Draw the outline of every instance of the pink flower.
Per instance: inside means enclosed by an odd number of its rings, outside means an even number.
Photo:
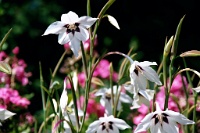
[[[13,105],[24,108],[27,108],[30,103],[31,102],[27,99],[20,96],[18,91],[16,90],[14,90],[10,88],[0,88],[0,99],[2,99],[2,103],[1,101],[0,106],[5,106],[3,107],[10,105],[8,106],[13,106]]]
[[[17,55],[19,52],[19,47],[18,46],[16,47],[12,50],[13,54]]]
[[[96,76],[94,77],[98,76],[102,78],[109,78],[110,72],[109,68],[110,64],[110,62],[108,60],[102,59],[99,63],[94,72],[93,76]]]
[[[86,113],[86,114],[88,118],[91,114],[95,114],[99,117],[100,117],[104,116],[105,110],[105,108],[100,104],[95,101],[92,97],[92,95],[91,95],[88,101],[88,103]],[[77,103],[78,108],[80,108],[80,109],[84,107],[84,102],[85,98],[82,96],[81,96]]]
[[[86,73],[82,72],[78,74],[78,82],[82,88],[85,86],[85,81],[86,79],[85,74]]]
[[[133,118],[133,123],[137,125],[141,122],[141,120],[147,115],[145,114],[140,114],[136,116]]]
[[[1,51],[0,54],[0,61],[3,61],[6,57],[7,59],[7,54],[3,51]]]

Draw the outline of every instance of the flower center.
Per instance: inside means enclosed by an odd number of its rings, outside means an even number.
[[[140,66],[136,65],[134,71],[138,77],[138,75],[139,71],[142,75],[143,71],[143,68]]]
[[[71,32],[74,36],[75,31],[78,32],[80,32],[80,30],[78,26],[79,26],[79,23],[76,23],[72,24],[67,24],[63,27],[67,28],[66,32],[69,33]]]
[[[163,122],[164,122],[168,124],[169,122],[168,121],[168,117],[167,119],[168,115],[164,113],[160,113],[162,114],[156,114],[151,118],[154,119],[155,119],[155,125],[159,122],[161,125],[162,127]]]
[[[109,102],[111,99],[111,94],[110,93],[107,93],[106,92],[105,97]]]
[[[113,130],[113,125],[112,127],[113,122],[109,121],[110,122],[105,122],[101,123],[102,127],[102,131],[107,130],[105,131],[109,132],[109,129]]]

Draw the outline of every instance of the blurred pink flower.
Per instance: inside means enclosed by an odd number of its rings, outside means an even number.
[[[3,61],[7,56],[7,54],[3,51],[1,51],[0,54],[0,61]]]
[[[0,103],[0,106],[3,106],[7,108],[7,106],[16,106],[24,108],[27,108],[30,103],[31,102],[27,99],[20,96],[18,91],[10,88],[0,88],[0,99],[4,100]]]
[[[104,115],[105,109],[102,105],[98,103],[91,97],[90,97],[88,101],[88,104],[86,112],[86,116],[88,117],[92,114],[96,114],[98,117],[102,117]],[[80,98],[77,103],[77,105],[79,109],[83,108],[84,104],[84,99],[86,99],[82,96],[80,96]]]
[[[16,47],[12,50],[13,54],[17,55],[19,52],[19,47],[18,46]]]
[[[85,74],[86,73],[82,72],[78,74],[78,82],[81,87],[84,87],[85,85],[85,81],[86,79]]]
[[[136,116],[133,118],[133,123],[137,125],[141,122],[141,120],[147,115],[145,114],[140,114]]]

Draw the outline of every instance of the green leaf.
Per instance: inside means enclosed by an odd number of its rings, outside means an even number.
[[[2,48],[2,47],[6,40],[7,40],[8,36],[12,30],[12,27],[6,34],[0,43],[0,52]]]
[[[178,42],[180,34],[182,23],[185,17],[185,15],[184,15],[179,22],[178,27],[177,25],[176,33],[174,37],[173,43],[171,51],[171,59],[174,58],[175,58],[177,50],[178,44]]]
[[[0,71],[6,73],[7,74],[11,74],[12,72],[12,70],[9,64],[5,62],[1,61],[0,62]]]

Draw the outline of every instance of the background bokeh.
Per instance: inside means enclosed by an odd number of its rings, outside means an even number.
[[[139,54],[141,60],[148,60],[160,63],[162,56],[163,49],[166,37],[170,37],[175,34],[176,28],[181,18],[185,15],[180,36],[178,51],[179,54],[186,51],[195,49],[200,51],[200,38],[199,40],[200,22],[199,16],[200,10],[199,6],[195,0],[156,0],[152,1],[146,0],[117,0],[106,13],[114,16],[117,20],[121,29],[118,30],[108,22],[106,18],[102,21],[98,30],[98,45],[96,48],[101,54],[105,51],[119,51],[127,53],[132,46]],[[5,51],[11,51],[15,46],[19,46],[20,50],[19,57],[24,59],[28,65],[28,69],[34,74],[31,78],[33,84],[36,79],[39,79],[39,60],[42,64],[44,78],[49,82],[50,69],[53,69],[64,50],[63,46],[58,44],[57,40],[58,36],[56,35],[41,36],[49,25],[50,24],[55,21],[60,20],[61,15],[71,10],[75,12],[80,16],[86,15],[86,0],[25,0],[27,1],[21,0],[16,1],[14,0],[0,0],[0,38],[2,38],[11,27],[12,31],[5,45],[4,44]],[[29,109],[33,112],[41,107],[40,90],[33,85],[30,85],[30,92],[36,92],[36,96],[32,99],[32,103]],[[96,17],[103,6],[108,0],[91,0],[91,5],[92,17]],[[187,58],[187,60],[189,67],[199,70],[200,61],[198,62],[199,58]],[[115,65],[119,65],[119,60],[122,57],[115,56],[108,57]]]

